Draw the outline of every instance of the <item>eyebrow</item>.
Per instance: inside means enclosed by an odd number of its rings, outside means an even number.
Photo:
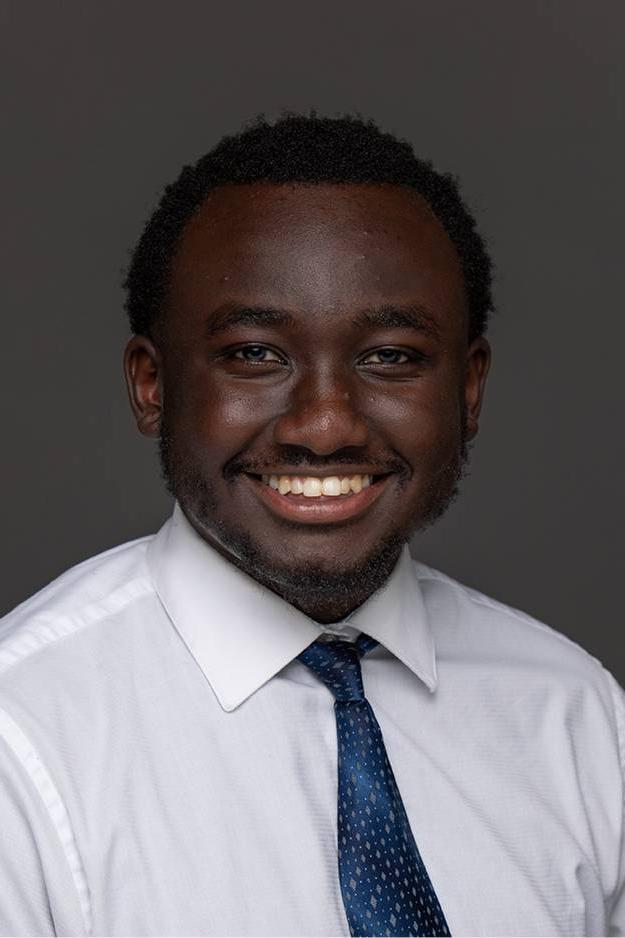
[[[435,319],[419,304],[401,305],[389,305],[361,310],[350,322],[357,328],[408,328],[436,338],[440,338],[440,331]],[[291,327],[297,325],[297,319],[289,312],[279,308],[260,306],[228,306],[214,312],[207,326],[207,336],[212,337],[242,326]]]
[[[209,337],[243,326],[293,326],[297,320],[287,311],[271,307],[255,306],[230,306],[217,311],[212,315],[207,327],[207,333]]]
[[[408,328],[436,338],[440,338],[440,329],[434,319],[422,306],[415,304],[404,306],[386,305],[378,308],[363,310],[351,321],[355,326],[362,327],[367,326],[381,328]]]

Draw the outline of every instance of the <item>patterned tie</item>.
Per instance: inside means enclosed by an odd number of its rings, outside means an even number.
[[[334,695],[338,745],[338,851],[340,884],[351,936],[450,936],[445,918],[416,845],[387,754],[378,722],[363,690],[360,657],[379,643],[362,633],[356,643],[337,640],[314,642],[297,657],[319,677]]]

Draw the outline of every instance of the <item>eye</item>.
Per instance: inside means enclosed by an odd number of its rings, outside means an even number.
[[[283,359],[274,351],[268,347],[261,345],[250,345],[234,350],[231,354],[231,358],[241,361],[252,363],[283,362]]]
[[[362,361],[363,364],[380,364],[387,365],[404,364],[411,361],[418,360],[420,356],[414,353],[412,355],[400,349],[392,348],[382,348],[369,353]]]

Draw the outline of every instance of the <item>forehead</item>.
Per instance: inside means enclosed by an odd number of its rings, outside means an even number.
[[[346,314],[377,303],[420,303],[438,318],[466,319],[466,301],[461,263],[453,244],[426,202],[411,190],[387,185],[256,184],[221,187],[211,192],[185,230],[172,265],[168,319],[204,314],[226,302],[269,303],[305,313]]]

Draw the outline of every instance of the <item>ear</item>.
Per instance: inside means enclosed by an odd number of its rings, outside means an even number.
[[[139,431],[146,436],[155,437],[159,436],[162,406],[161,354],[148,336],[136,335],[129,340],[124,353],[124,369],[130,404],[136,420]]]
[[[484,337],[478,337],[470,344],[467,354],[464,391],[467,419],[468,440],[474,439],[478,431],[479,420],[487,377],[491,361],[491,350],[490,345]]]

